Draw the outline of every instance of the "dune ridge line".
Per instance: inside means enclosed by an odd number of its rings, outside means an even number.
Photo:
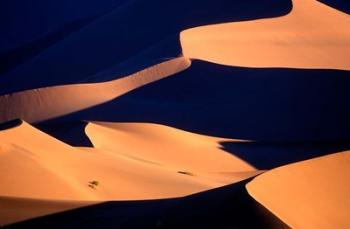
[[[56,86],[29,90],[5,95],[0,97],[0,107],[2,108],[0,114],[0,122],[5,122],[14,119],[22,119],[30,123],[35,123],[68,114],[100,104],[109,101],[130,91],[155,81],[168,77],[186,69],[191,65],[191,61],[184,57],[179,57],[158,64],[119,79],[101,83],[95,83],[79,84]]]

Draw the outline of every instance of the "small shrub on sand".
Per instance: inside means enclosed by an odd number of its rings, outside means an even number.
[[[95,189],[99,184],[99,182],[95,180],[93,180],[89,182],[88,185],[89,187]]]

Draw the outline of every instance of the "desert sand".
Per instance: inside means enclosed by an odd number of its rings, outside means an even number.
[[[260,131],[259,112],[248,112],[247,120],[237,120],[224,110],[238,114],[253,104],[261,109],[282,107],[294,141],[304,141],[297,132],[302,132],[303,111],[293,113],[295,101],[287,99],[295,95],[287,93],[269,104],[263,96],[261,103],[247,103],[229,97],[230,85],[212,83],[207,79],[223,79],[232,72],[248,71],[248,75],[263,68],[285,68],[289,75],[310,71],[312,77],[325,79],[323,74],[337,74],[337,84],[322,84],[317,92],[326,92],[323,100],[316,96],[309,107],[321,105],[315,109],[325,113],[315,117],[308,131],[316,134],[327,122],[324,118],[336,116],[323,104],[336,97],[329,88],[347,82],[343,76],[350,71],[350,15],[315,0],[274,1],[241,3],[233,10],[237,16],[222,10],[230,2],[204,1],[203,6],[213,6],[213,12],[221,12],[227,18],[217,17],[206,13],[211,9],[201,9],[194,19],[191,14],[178,15],[179,8],[188,6],[186,2],[172,3],[169,12],[161,10],[161,17],[148,15],[147,9],[160,5],[158,1],[147,2],[139,0],[125,3],[101,17],[97,15],[107,9],[85,13],[96,18],[50,41],[21,57],[25,63],[15,58],[1,77],[0,110],[0,124],[14,119],[23,120],[14,126],[0,125],[0,226],[11,224],[47,215],[113,201],[137,201],[185,198],[192,194],[204,192],[203,196],[219,193],[216,189],[228,186],[240,194],[248,192],[261,206],[254,202],[255,207],[274,214],[277,218],[293,228],[350,228],[349,214],[350,172],[348,151],[286,165],[266,171],[253,164],[261,155],[251,159],[261,139],[238,139],[234,136],[202,134],[219,129],[208,124],[214,117],[218,123],[223,119],[232,124],[228,128],[238,127],[238,122],[250,130],[238,136],[251,132],[268,133],[278,129],[278,120],[267,121],[268,130]],[[145,96],[126,97],[132,93],[141,91],[151,85],[162,86],[161,82],[177,77],[181,80],[187,74],[207,73],[204,68],[191,72],[196,59],[208,62],[196,64],[197,68],[216,64],[212,69],[220,69],[220,74],[211,73],[196,81],[179,81],[171,95],[165,96],[166,87]],[[92,145],[69,144],[39,129],[42,123],[58,129],[62,122],[66,125],[77,121],[86,124],[80,134],[88,139]],[[194,112],[198,107],[202,122],[192,120],[189,130],[179,124],[188,122],[187,112]],[[281,156],[267,166],[280,165],[299,157],[282,152]],[[142,104],[141,111],[129,120],[124,110],[131,110],[134,104]],[[344,135],[332,132],[313,141],[332,141]],[[99,105],[106,105],[110,114],[91,115]],[[241,151],[235,155],[234,143],[255,143]],[[68,116],[85,111],[93,118],[75,120],[76,116]],[[233,213],[229,216],[234,220],[242,215],[252,221],[251,215],[242,209],[242,214]],[[164,113],[153,114],[156,118],[151,123],[149,110],[157,112],[156,106],[164,108]],[[341,101],[332,101],[336,111],[346,107]],[[114,104],[121,97],[125,106],[123,111]],[[130,17],[134,11],[145,16],[144,20]],[[281,7],[265,13],[268,4]],[[163,116],[172,117],[174,122],[156,119]],[[253,88],[262,89],[265,84],[259,81],[260,86],[252,82]],[[198,88],[207,95],[202,97],[195,93]],[[109,77],[107,82],[102,76],[106,71]],[[247,82],[238,80],[238,88]],[[342,91],[341,98],[347,98],[347,94]],[[267,142],[270,146],[281,142]],[[303,81],[294,81],[289,77],[291,84]],[[275,78],[266,84],[272,86]],[[291,1],[294,7],[288,12]],[[114,114],[126,115],[123,119]],[[341,117],[347,117],[347,109]],[[340,118],[339,124],[348,118]],[[68,130],[64,135],[72,137]],[[140,37],[144,32],[148,36]],[[247,67],[242,69],[232,67]]]
[[[181,33],[181,42],[183,49],[184,55],[191,58],[209,61],[216,63],[228,65],[252,67],[283,67],[296,68],[339,69],[350,70],[350,33],[349,29],[350,23],[350,19],[349,15],[337,10],[331,8],[315,0],[293,0],[293,9],[289,14],[281,17],[239,22],[228,23],[198,27],[186,30]]]
[[[56,212],[71,206],[90,205],[97,202],[112,200],[137,200],[167,198],[183,196],[232,183],[254,176],[261,172],[242,160],[220,149],[218,143],[221,139],[198,135],[168,127],[152,124],[145,124],[89,123],[86,128],[87,135],[93,143],[94,148],[75,148],[65,144],[34,128],[23,121],[21,125],[0,132],[1,146],[1,174],[7,174],[2,178],[1,199],[1,206],[8,206],[12,203],[19,204],[23,201],[33,202],[33,210],[26,214],[22,211],[18,214],[10,207],[2,207],[3,213],[6,217],[1,219],[1,224],[5,224],[44,214]],[[60,203],[55,207],[55,202]]]
[[[350,170],[350,152],[346,151],[340,153],[301,162],[281,167],[267,172],[259,176],[247,185],[248,192],[258,201],[270,210],[286,223],[293,228],[348,228],[350,225],[349,219],[350,215],[349,209],[350,203],[349,192],[350,194],[350,182],[349,178]]]
[[[103,103],[144,85],[172,75],[189,67],[191,62],[183,56],[175,59],[163,62],[128,76],[119,79],[101,83],[81,84],[77,84],[34,89],[6,95],[0,97],[0,105],[2,108],[0,115],[0,122],[5,122],[14,119],[19,118],[31,123],[34,123],[57,117],[77,111]]]

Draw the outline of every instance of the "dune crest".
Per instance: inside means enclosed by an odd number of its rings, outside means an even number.
[[[335,69],[350,70],[350,17],[343,13],[325,5],[315,0],[293,0],[293,8],[291,13],[285,16],[275,18],[263,19],[241,22],[228,23],[198,27],[186,30],[181,33],[181,43],[183,48],[184,56],[191,58],[209,61],[220,64],[237,66],[254,67],[279,67],[302,68]]]
[[[42,88],[24,91],[6,95],[0,97],[0,107],[2,108],[0,114],[0,122],[5,122],[14,119],[22,119],[30,123],[35,123],[57,117],[74,112],[100,104],[111,100],[123,94],[147,84],[177,73],[184,70],[190,66],[190,60],[183,57],[179,57],[153,66],[120,79],[107,82],[99,83],[79,84],[67,85]]]
[[[173,128],[157,124],[145,123],[119,123],[96,122],[87,124],[86,131],[87,135],[96,149],[109,151],[121,154],[126,157],[133,158],[146,159],[156,164],[176,169],[180,171],[191,171],[202,172],[207,176],[215,178],[215,174],[221,172],[237,172],[254,171],[257,169],[244,161],[226,152],[220,148],[220,142],[227,139],[213,137],[196,134]],[[236,140],[238,143],[242,140]]]
[[[274,169],[257,177],[251,182],[247,184],[248,192],[259,202],[271,211],[287,224],[293,228],[350,228],[350,223],[349,219],[350,215],[349,209],[350,205],[350,182],[349,178],[350,170],[350,151],[346,151],[293,164]]]

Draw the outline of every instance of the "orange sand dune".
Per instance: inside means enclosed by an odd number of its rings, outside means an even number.
[[[199,59],[227,65],[254,67],[280,67],[303,68],[336,69],[350,70],[350,16],[325,5],[315,0],[293,0],[293,11],[288,15],[276,18],[264,19],[204,26],[186,30],[181,33],[181,40],[184,56],[191,58]]]
[[[169,76],[186,69],[190,66],[190,60],[183,57],[179,57],[150,67],[141,71],[117,80],[102,83],[80,84],[58,86],[29,90],[7,95],[0,96],[0,122],[3,122],[19,118],[31,123],[43,121],[52,118],[57,117],[97,105],[111,100],[119,96],[144,85]]]
[[[233,177],[241,177],[244,171],[252,171],[256,170],[255,168],[244,161],[222,150],[219,143],[228,139],[218,138],[195,134],[173,128],[155,124],[139,123],[115,123],[97,122],[95,123],[89,123],[86,128],[86,132],[94,147],[94,149],[106,151],[112,154],[139,161],[152,163],[161,167],[171,168],[174,171],[183,171],[192,173],[196,176],[200,176],[204,178],[212,179],[213,185],[231,182]],[[232,177],[226,177],[218,174],[226,172],[232,173]]]
[[[48,201],[73,201],[71,206],[76,206],[75,201],[85,201],[88,206],[92,201],[97,202],[111,200],[133,200],[166,198],[183,196],[236,182],[255,175],[261,172],[247,163],[224,151],[219,149],[219,139],[194,134],[154,124],[114,124],[108,123],[88,124],[86,131],[95,148],[75,148],[58,141],[24,122],[19,126],[0,131],[0,173],[4,174],[0,191],[0,207],[9,203],[9,198],[20,198],[10,203],[19,204],[21,198]],[[13,223],[34,216],[32,211],[12,211],[16,206],[8,208],[5,219],[0,218],[0,225],[9,223],[9,217]],[[64,209],[58,204],[58,208],[50,207],[50,212],[56,212]],[[95,180],[99,184],[93,184]],[[43,210],[43,214],[49,213]]]
[[[0,131],[0,171],[2,175],[0,193],[0,226],[39,216],[111,200],[138,200],[180,197],[237,182],[257,175],[262,172],[243,160],[222,150],[220,142],[236,140],[200,135],[157,124],[90,122],[84,131],[94,147],[72,147],[38,130],[27,123],[35,123],[61,116],[106,102],[137,88],[175,74],[190,67],[192,58],[228,65],[254,67],[276,67],[338,69],[350,70],[350,16],[313,0],[293,0],[293,9],[289,15],[280,17],[197,27],[181,32],[180,38],[183,51],[183,56],[153,66],[128,76],[108,82],[57,86],[30,90],[0,96],[0,123],[17,118],[26,120],[18,126]],[[292,227],[299,228],[350,228],[349,214],[350,198],[350,152],[344,152],[278,168],[259,176],[247,185],[248,192],[258,201]]]
[[[265,173],[257,177],[247,185],[248,192],[252,196],[286,223],[293,228],[350,228],[350,151],[339,153],[326,156],[281,167]]]

